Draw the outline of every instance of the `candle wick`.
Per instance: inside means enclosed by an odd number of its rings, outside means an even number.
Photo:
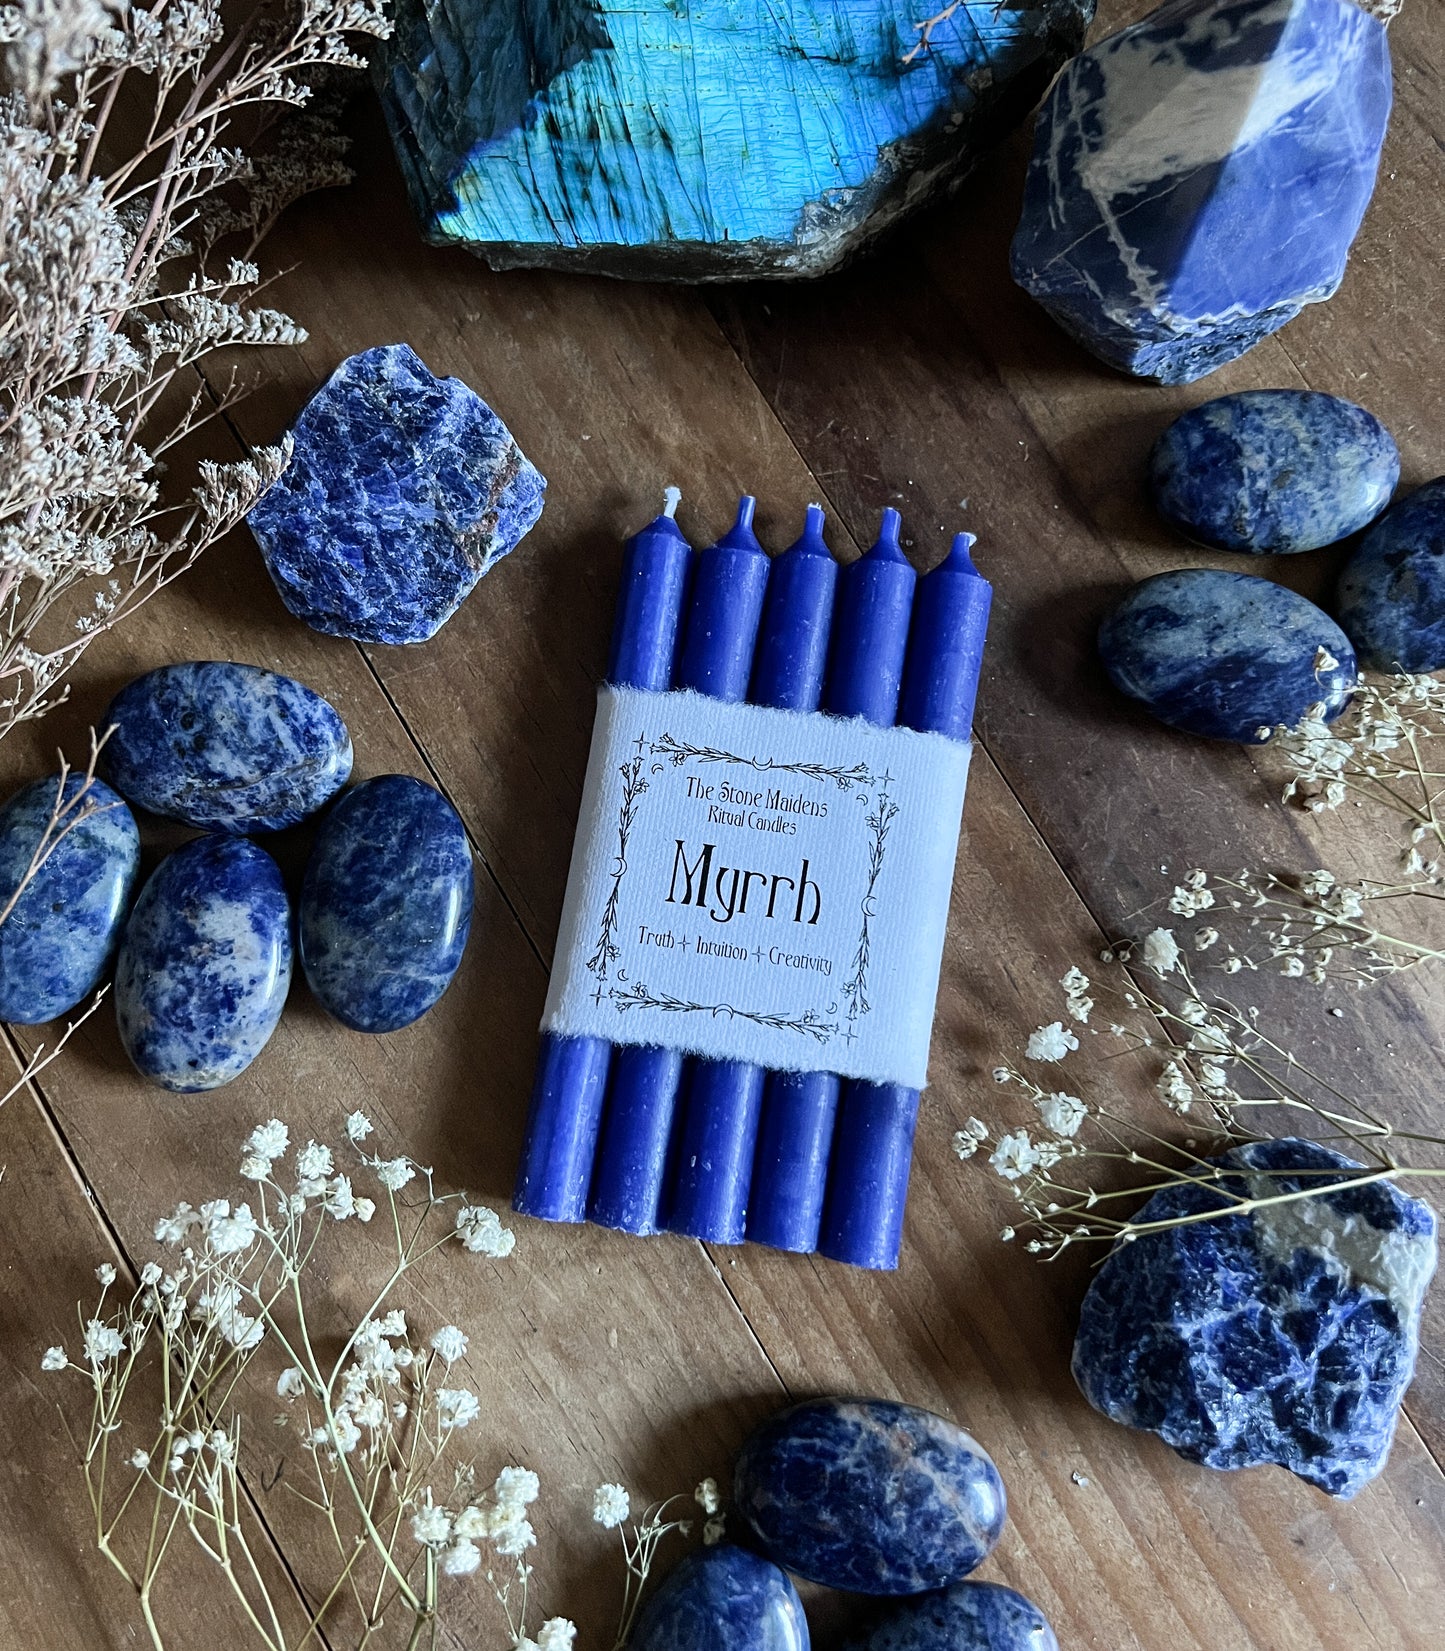
[[[682,496],[680,488],[673,486],[667,486],[664,495],[665,502],[663,514],[670,519],[674,518]]]

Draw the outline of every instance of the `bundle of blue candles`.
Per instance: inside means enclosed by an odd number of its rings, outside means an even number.
[[[677,1050],[544,1032],[513,1205],[517,1212],[557,1222],[590,1221],[637,1235],[668,1231],[727,1245],[749,1240],[877,1270],[897,1267],[919,1097],[917,1090],[814,1072],[768,1072],[744,1062],[686,1056]],[[810,505],[801,537],[772,560],[753,533],[754,497],[743,496],[734,525],[717,543],[694,554],[674,520],[677,493],[670,489],[666,510],[626,544],[608,673],[610,684],[658,692],[683,688],[724,701],[830,714],[969,740],[992,592],[970,561],[971,534],[958,533],[948,557],[920,580],[901,549],[899,512],[885,509],[877,541],[862,558],[840,567],[824,544],[822,508]]]

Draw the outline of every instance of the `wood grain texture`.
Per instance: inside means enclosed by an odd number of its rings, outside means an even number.
[[[273,1112],[299,1137],[333,1138],[355,1104],[448,1183],[502,1201],[510,1188],[617,577],[620,540],[675,480],[694,538],[724,526],[740,487],[759,492],[764,542],[787,544],[810,497],[833,506],[835,547],[847,554],[871,537],[879,505],[898,502],[926,566],[960,522],[975,529],[998,598],[918,1152],[901,1272],[880,1278],[801,1258],[522,1222],[510,1263],[442,1266],[413,1308],[420,1324],[451,1319],[473,1334],[466,1377],[483,1395],[482,1466],[524,1459],[544,1476],[537,1577],[543,1606],[578,1617],[583,1651],[607,1651],[620,1573],[612,1541],[588,1522],[591,1486],[606,1478],[661,1496],[726,1468],[748,1426],[787,1394],[834,1390],[890,1394],[940,1409],[970,1427],[999,1460],[1011,1494],[1011,1526],[983,1572],[1036,1596],[1068,1645],[1111,1651],[1335,1651],[1434,1647],[1445,1606],[1445,1403],[1445,1306],[1432,1308],[1420,1376],[1387,1473],[1350,1505],[1335,1504],[1276,1471],[1213,1475],[1096,1416],[1073,1389],[1067,1359],[1086,1263],[1039,1266],[996,1240],[1011,1207],[986,1173],[956,1163],[948,1140],[969,1113],[997,1110],[987,1070],[1030,1027],[1057,1014],[1057,977],[1160,890],[1159,867],[1316,858],[1321,837],[1276,807],[1256,757],[1167,735],[1110,695],[1092,662],[1091,628],[1109,595],[1143,573],[1210,559],[1163,536],[1142,500],[1141,457],[1175,409],[1233,387],[1304,382],[1362,398],[1400,437],[1410,481],[1442,468],[1438,320],[1409,294],[1435,278],[1445,249],[1438,91],[1445,18],[1436,0],[1395,26],[1400,103],[1380,191],[1344,292],[1205,385],[1165,392],[1113,378],[1078,353],[1007,281],[1004,262],[1025,148],[1019,141],[989,164],[965,199],[856,271],[815,287],[709,295],[545,275],[504,275],[419,244],[369,104],[362,109],[359,183],[292,216],[270,250],[289,273],[276,296],[313,329],[307,347],[271,361],[234,427],[243,440],[271,439],[335,363],[356,348],[406,338],[436,372],[457,372],[492,402],[551,482],[543,521],[425,647],[363,650],[310,632],[286,614],[242,532],[84,662],[71,705],[0,749],[0,784],[15,789],[63,738],[72,751],[123,680],[164,660],[226,656],[287,671],[328,695],[349,721],[361,775],[401,770],[433,778],[457,804],[480,855],[472,940],[457,984],[417,1027],[376,1040],[327,1022],[299,981],[273,1044],[237,1083],[208,1097],[167,1097],[134,1078],[106,1016],[0,1118],[0,1240],[5,1258],[0,1536],[24,1580],[0,1605],[0,1644],[34,1645],[45,1612],[57,1647],[134,1644],[125,1595],[87,1552],[80,1494],[37,1368],[41,1349],[68,1327],[108,1239],[137,1267],[160,1209],[229,1186],[241,1136]],[[1315,1053],[1400,1107],[1439,1113],[1444,1015],[1438,980],[1349,1001],[1336,1021],[1315,1000],[1281,999]],[[292,1500],[255,1488],[262,1518],[313,1598],[323,1558]],[[450,1645],[501,1643],[483,1593],[459,1588]],[[372,1256],[365,1245],[325,1276],[339,1316],[359,1309]],[[173,1645],[244,1644],[188,1592]],[[852,1606],[814,1595],[821,1651]],[[270,1426],[264,1365],[246,1402],[248,1427]],[[277,845],[289,877],[300,875],[305,829]],[[1121,1090],[1147,1106],[1147,1075],[1122,1063]],[[1279,569],[1292,582],[1323,577],[1328,556]]]

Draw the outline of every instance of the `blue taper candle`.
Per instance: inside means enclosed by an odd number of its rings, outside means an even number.
[[[903,1086],[860,1082],[845,1084],[835,1132],[820,1250],[830,1258],[870,1269],[897,1267],[919,1099],[918,1093]],[[973,536],[960,532],[946,560],[919,582],[910,631],[898,719],[902,725],[964,741],[969,738],[992,592],[969,558]]]
[[[903,553],[899,538],[902,518],[894,508],[884,509],[878,539],[865,555],[841,570],[831,638],[824,709],[839,716],[861,717],[882,727],[895,724],[916,576]]]
[[[585,1217],[612,1050],[606,1040],[543,1034],[512,1205],[517,1212],[555,1221],[578,1222]],[[673,518],[680,494],[669,487],[664,511],[626,543],[611,645],[607,680],[618,685],[665,692],[671,686],[679,640],[691,550]]]
[[[806,1253],[816,1249],[839,1084],[835,1075],[821,1073],[770,1073],[765,1081],[746,1222],[747,1238],[776,1248]],[[821,701],[838,570],[823,538],[824,513],[819,506],[809,506],[802,536],[772,564],[749,696],[754,703],[799,711],[815,711]]]
[[[743,1241],[763,1082],[763,1070],[747,1063],[697,1058],[687,1063],[671,1154],[671,1184],[664,1217],[670,1230],[721,1244]],[[755,500],[743,498],[734,527],[714,546],[700,553],[678,673],[679,686],[734,703],[747,698],[769,579],[769,560],[752,531]]]

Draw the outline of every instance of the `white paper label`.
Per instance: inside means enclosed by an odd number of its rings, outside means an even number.
[[[602,688],[543,1030],[746,1061],[776,1070],[818,1070],[920,1088],[924,1083],[970,746],[934,735],[825,716],[722,703],[694,694]]]

